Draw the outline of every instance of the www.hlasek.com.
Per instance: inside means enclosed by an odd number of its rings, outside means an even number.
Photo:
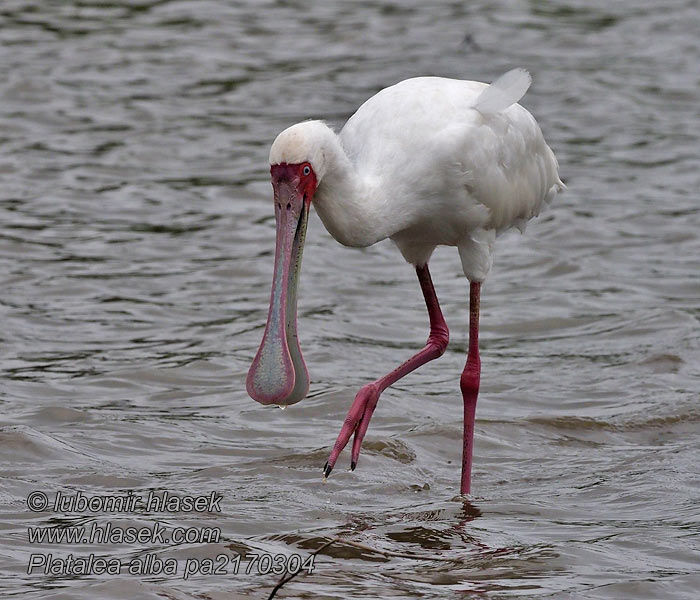
[[[111,522],[107,522],[103,525],[93,523],[89,528],[76,526],[48,527],[28,527],[29,544],[153,544],[216,543],[220,542],[221,530],[217,527],[179,527],[168,529],[159,521],[150,526],[136,527],[132,526],[122,527]]]
[[[185,580],[194,575],[251,574],[272,574],[279,575],[301,571],[313,572],[315,555],[308,556],[264,553],[237,554],[222,553],[210,558],[164,558],[152,552],[127,561],[110,556],[71,554],[56,557],[53,551],[49,553],[31,553],[27,567],[27,574],[70,575],[130,574],[135,575],[181,575]],[[69,545],[134,544],[145,545],[218,544],[221,539],[221,529],[217,527],[169,527],[159,521],[141,527],[120,525],[118,521],[107,521],[102,524],[95,522],[88,526],[43,526],[27,528],[29,544],[50,546]],[[221,496],[215,492],[198,496],[177,496],[166,491],[158,495],[152,492],[142,496],[130,492],[123,495],[88,496],[80,492],[68,495],[58,491],[52,499],[43,491],[34,491],[27,498],[27,504],[31,512],[135,514],[145,516],[149,513],[212,513],[221,512]]]

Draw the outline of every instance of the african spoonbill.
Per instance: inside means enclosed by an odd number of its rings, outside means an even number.
[[[474,419],[480,380],[480,361],[478,344],[480,289],[491,267],[495,236],[513,226],[521,229],[564,187],[559,177],[557,161],[531,114],[517,103],[532,83],[529,73],[522,69],[513,69],[490,84],[433,77],[411,78],[378,92],[357,110],[338,134],[320,120],[300,122],[279,133],[269,154],[277,230],[275,260],[269,312],[264,335],[247,377],[247,393],[261,404],[291,405],[303,399],[309,389],[309,376],[298,342],[296,320],[296,292],[308,215],[312,203],[329,233],[344,246],[365,247],[390,237],[406,260],[415,267],[428,310],[430,331],[425,347],[388,374],[359,389],[323,471],[327,478],[352,435],[351,470],[355,469],[369,422],[383,390],[420,366],[444,354],[450,336],[428,271],[428,261],[437,245],[456,246],[470,287],[469,343],[466,364],[460,380],[464,409],[463,457],[460,493],[470,493]]]

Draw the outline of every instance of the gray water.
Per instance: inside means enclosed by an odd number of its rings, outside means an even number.
[[[0,6],[0,395],[0,593],[1,597],[83,599],[195,599],[266,598],[281,576],[241,563],[239,574],[182,576],[186,560],[263,553],[306,556],[337,535],[373,549],[417,557],[388,556],[337,541],[317,555],[314,573],[297,577],[281,588],[279,598],[697,598],[700,587],[700,345],[699,341],[700,5],[695,1],[323,2],[249,2],[150,0],[72,2],[4,0]],[[245,394],[245,375],[263,332],[272,270],[275,230],[266,153],[277,132],[302,118],[322,118],[338,128],[369,95],[406,77],[428,74],[489,81],[514,66],[527,67],[535,82],[522,103],[535,115],[559,160],[568,191],[523,234],[502,235],[482,299],[482,387],[477,413],[473,495],[466,503],[458,496],[462,417],[459,375],[465,362],[468,288],[455,248],[438,248],[430,267],[453,338],[447,354],[387,390],[374,414],[357,471],[349,474],[347,451],[325,485],[320,471],[358,388],[391,369],[424,343],[428,321],[415,275],[389,241],[358,251],[337,245],[312,214],[299,291],[300,337],[312,378],[310,397],[286,411],[258,406]],[[28,510],[27,497],[34,491],[56,495],[222,495],[220,511],[167,513],[140,509],[126,514]],[[218,543],[30,543],[27,527],[79,526],[152,527],[158,522],[171,527],[221,528]],[[27,573],[32,553],[60,558],[175,559],[178,574],[129,575]]]

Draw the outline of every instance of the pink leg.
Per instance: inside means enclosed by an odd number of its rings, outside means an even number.
[[[324,467],[324,477],[329,476],[341,452],[347,444],[352,434],[355,434],[351,456],[351,470],[355,469],[359,456],[361,444],[381,393],[398,380],[422,365],[442,355],[447,347],[449,339],[449,332],[441,311],[427,265],[415,267],[428,310],[430,322],[430,333],[425,347],[419,352],[385,376],[361,388],[357,394],[345,420],[328,461]]]
[[[480,291],[481,282],[470,282],[470,310],[469,343],[467,361],[460,380],[460,385],[463,397],[464,410],[463,460],[460,491],[462,495],[470,493],[474,426],[476,406],[480,380],[480,360],[478,344]]]

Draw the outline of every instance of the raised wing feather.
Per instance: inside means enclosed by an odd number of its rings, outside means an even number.
[[[493,114],[504,110],[520,100],[527,91],[532,82],[532,78],[527,70],[520,68],[516,68],[500,76],[479,95],[475,101],[474,108],[483,114]]]

